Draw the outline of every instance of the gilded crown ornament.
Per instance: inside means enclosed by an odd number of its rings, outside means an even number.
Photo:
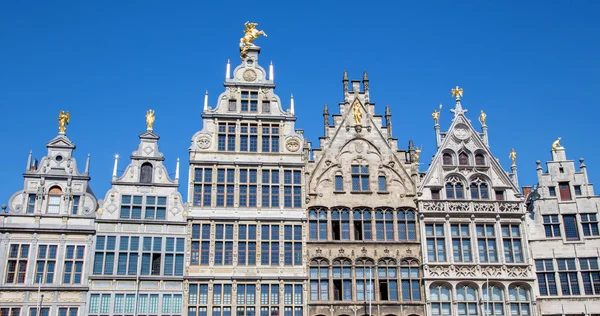
[[[63,110],[61,110],[58,117],[59,130],[60,134],[65,134],[66,130],[67,127],[70,121],[70,113]]]
[[[257,46],[253,44],[253,41],[261,35],[268,37],[266,33],[261,30],[257,30],[258,23],[253,23],[248,21],[243,25],[245,26],[244,35],[240,40],[240,56],[242,59],[246,57],[249,47],[254,47]]]
[[[150,131],[154,130],[153,129],[153,125],[155,121],[155,117],[154,110],[150,109],[151,110],[148,110],[145,117],[146,117],[147,130]]]
[[[455,97],[456,97],[456,101],[460,101],[460,100],[463,95],[463,89],[458,86],[454,87],[456,88],[451,89],[452,96]]]

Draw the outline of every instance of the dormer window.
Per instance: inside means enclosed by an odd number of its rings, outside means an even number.
[[[152,183],[152,177],[153,167],[151,163],[147,162],[142,164],[141,168],[140,177],[140,183]]]
[[[241,94],[241,112],[257,112],[258,106],[258,92],[252,91],[242,91]]]
[[[465,166],[463,165],[469,165],[469,159],[467,154],[463,152],[461,153],[460,153],[458,157],[459,159],[459,165]]]
[[[62,191],[60,187],[56,186],[55,186],[51,188],[50,189],[48,193],[48,204],[47,213],[52,214],[59,214],[61,195],[62,197]]]
[[[443,165],[453,165],[453,162],[452,155],[448,153],[444,153],[443,156]]]
[[[484,166],[485,164],[485,159],[483,154],[476,154],[475,157],[475,164],[478,166]]]

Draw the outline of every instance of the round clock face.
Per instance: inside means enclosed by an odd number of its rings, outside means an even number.
[[[250,82],[254,81],[257,79],[257,75],[255,71],[248,69],[250,70],[246,70],[243,74],[243,79]]]

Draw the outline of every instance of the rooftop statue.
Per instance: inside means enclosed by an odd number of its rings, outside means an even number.
[[[557,137],[559,138],[557,140],[553,142],[552,146],[552,150],[555,151],[558,149],[563,149],[563,148],[560,143],[561,139],[561,137]]]
[[[155,121],[155,119],[154,110],[151,109],[147,111],[146,116],[147,131],[152,131],[153,129],[153,125]]]
[[[485,114],[483,110],[480,111],[479,120],[482,125],[482,126],[486,126],[487,114]]]
[[[509,158],[511,158],[513,166],[514,165],[516,165],[516,161],[517,155],[516,151],[513,149],[515,148],[511,149],[511,151],[509,155]]]
[[[253,47],[257,46],[253,44],[253,41],[261,35],[267,36],[268,35],[261,30],[257,30],[258,23],[253,23],[248,21],[244,24],[245,28],[245,34],[240,40],[240,47],[241,51],[240,55],[243,59],[246,55],[249,47]]]
[[[353,118],[356,124],[357,125],[361,125],[362,121],[362,113],[358,99],[356,99],[353,104]]]
[[[58,117],[59,128],[59,132],[62,134],[64,134],[69,123],[70,119],[70,113],[63,110],[61,110]]]

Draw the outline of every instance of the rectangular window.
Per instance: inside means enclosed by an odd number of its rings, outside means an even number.
[[[280,185],[280,175],[279,170],[262,169],[262,207],[272,207],[276,208],[280,207],[279,195]]]
[[[191,244],[190,261],[192,265],[208,265],[209,263],[210,240],[211,230],[210,224],[192,224],[192,240]]]
[[[563,295],[579,295],[580,293],[577,274],[576,262],[574,258],[567,259],[557,259],[557,264],[558,268],[561,287],[561,291]]]
[[[191,283],[189,286],[189,293],[187,307],[188,305],[187,315],[202,316],[207,316],[208,294],[208,284],[197,284]]]
[[[29,214],[33,214],[35,210],[35,208],[36,196],[33,194],[31,194],[29,195],[28,196],[27,213]]]
[[[417,301],[421,300],[420,290],[419,267],[401,267],[402,293],[403,301]]]
[[[42,307],[39,311],[41,311],[42,312],[38,313],[38,308],[30,308],[30,311],[29,316],[49,316],[50,314],[49,315],[50,308],[46,307],[47,308]]]
[[[261,296],[260,300],[261,310],[261,316],[268,316],[273,315],[271,316],[279,315],[279,286],[276,284],[262,284],[261,287]]]
[[[336,175],[335,178],[335,191],[343,191],[343,176],[341,175]]]
[[[584,214],[581,214],[581,220],[584,236],[599,236],[598,222],[597,215],[596,213],[588,213]]]
[[[558,217],[558,215],[543,215],[543,221],[545,232],[546,237],[552,238],[553,237],[559,237],[561,236],[560,229],[560,223]]]
[[[332,275],[333,277],[333,301],[352,301],[352,278],[351,267],[346,267],[334,266]]]
[[[258,92],[256,91],[242,91],[241,94],[241,111],[244,112],[257,112],[258,104]]]
[[[378,186],[379,192],[387,192],[387,188],[386,177],[384,176],[378,176]]]
[[[76,215],[79,213],[80,201],[80,196],[73,196],[73,201],[72,210],[71,214]]]
[[[218,124],[218,142],[217,147],[218,151],[235,151],[236,127],[236,122],[222,122]]]
[[[66,249],[64,265],[63,284],[81,284],[82,282],[83,265],[84,263],[85,246],[81,245],[76,246],[74,245],[67,245]]]
[[[379,299],[382,301],[398,301],[397,275],[397,268],[391,267],[380,266],[378,269],[379,293]]]
[[[362,166],[354,165],[351,167],[352,181],[352,190],[356,192],[369,192],[369,171],[368,166]]]
[[[284,265],[302,265],[302,225],[284,225]]]
[[[240,151],[245,152],[257,152],[257,147],[258,129],[257,124],[246,123],[242,123],[240,127]]]
[[[505,200],[504,195],[504,191],[502,190],[495,190],[495,200],[500,201],[501,201]]]
[[[357,266],[355,269],[356,277],[356,294],[357,300],[362,301],[375,300],[374,285],[375,277],[374,272],[374,268],[372,267]],[[382,272],[387,272],[385,267],[380,267],[379,274],[382,279],[384,279]],[[387,300],[388,296],[381,300]]]
[[[163,275],[170,275],[178,276],[183,275],[184,248],[185,240],[184,238],[179,238],[167,237],[165,241],[165,249],[164,270]]]
[[[302,206],[301,178],[301,170],[284,170],[284,207],[293,208],[301,208]]]
[[[257,203],[257,176],[258,172],[257,169],[240,169],[239,172],[239,207],[256,207]]]
[[[394,231],[393,210],[389,209],[377,209],[375,212],[376,236],[377,240],[386,241],[384,240],[390,241],[394,241]]]
[[[411,209],[399,209],[397,213],[398,226],[398,230],[399,240],[403,241],[407,240],[414,241],[416,240],[416,219],[415,212]]]
[[[428,257],[429,262],[445,262],[446,260],[444,229],[443,224],[426,224],[427,247]]]
[[[212,182],[212,168],[194,168],[194,180],[193,206],[211,206]]]
[[[39,245],[36,266],[36,272],[34,282],[36,284],[42,283],[43,284],[52,284],[54,280],[55,269],[56,265],[57,249],[57,245]]]
[[[27,267],[29,252],[30,245],[26,244],[10,244],[10,251],[8,255],[6,283],[17,284],[25,284],[25,279]]]
[[[552,197],[556,197],[556,188],[554,186],[550,186],[549,188],[548,186],[549,194]]]
[[[121,236],[119,243],[119,250],[117,266],[117,275],[137,275],[137,269],[139,252],[139,237],[135,237]],[[147,238],[152,238],[150,237],[144,237]]]
[[[0,315],[5,316],[20,316],[21,314],[20,315],[21,308],[19,307],[3,307],[1,308],[0,309]],[[73,315],[76,316],[78,315]]]
[[[270,101],[262,101],[262,112],[264,113],[268,113],[272,112],[270,110],[271,106],[270,105]]]
[[[235,112],[237,108],[237,100],[235,99],[230,99],[228,105],[228,111],[231,112]]]
[[[48,201],[47,212],[50,214],[58,214],[59,212],[61,202],[61,195],[48,195]]]
[[[571,194],[569,184],[568,182],[560,182],[559,185],[560,197],[562,201],[566,201],[571,200]]]
[[[98,275],[112,275],[114,272],[115,252],[116,244],[116,236],[103,236],[101,235],[96,237],[96,249],[94,260],[93,274]]]
[[[233,265],[233,224],[216,224],[215,235],[214,265]]]
[[[162,245],[163,237],[143,237],[142,254],[141,271],[141,275],[161,275],[162,261]],[[131,275],[131,268],[129,273]],[[135,269],[135,265],[133,268]]]
[[[498,262],[496,240],[494,226],[493,224],[478,224],[476,227],[479,255],[480,262]]]
[[[577,225],[577,220],[576,215],[563,215],[563,222],[565,229],[565,235],[567,240],[579,240],[579,234]]]
[[[279,225],[261,225],[261,265],[279,265]]]
[[[309,236],[310,240],[327,240],[327,215],[326,211],[322,210],[309,210]]]
[[[462,224],[451,224],[451,231],[454,262],[472,262],[471,244],[470,233],[470,228],[468,223],[464,223]]]
[[[433,190],[432,188],[431,192],[433,201],[434,200],[439,200],[440,198],[440,190]]]
[[[357,209],[353,211],[353,220],[354,240],[372,240],[372,214],[370,210],[366,209],[362,210]],[[346,218],[347,211],[343,209],[342,214],[342,241],[345,237],[345,227],[343,224]],[[332,215],[332,221],[333,221],[335,211]]]
[[[310,280],[310,301],[329,301],[329,283],[328,266],[323,265],[319,266],[310,267],[310,272],[309,276]]]
[[[166,211],[167,197],[146,196],[145,215],[145,219],[153,219],[162,220],[166,219]]]
[[[103,314],[107,314],[110,312],[111,294],[90,294],[89,313],[90,315],[102,313]],[[131,295],[132,299],[135,295]]]
[[[278,124],[262,124],[262,152],[272,152],[276,153],[279,152],[279,128]]]
[[[238,265],[256,265],[256,225],[239,224],[238,243]]]
[[[509,225],[502,225],[501,228],[502,234],[505,259],[506,262],[513,263],[523,262],[524,261],[522,248],[522,244],[519,225],[517,224],[511,224]]]
[[[584,291],[586,295],[596,295],[600,294],[600,271],[598,263],[598,258],[580,258],[581,273],[582,277]]]
[[[143,196],[139,196],[137,195],[133,196],[129,195],[122,195],[121,202],[121,209],[120,218],[125,219],[141,219],[141,213],[143,201]]]
[[[76,307],[60,307],[59,310],[58,316],[77,316],[78,314],[78,308]]]
[[[574,185],[574,191],[576,196],[581,196],[582,194],[581,186],[579,185]]]
[[[536,273],[539,286],[540,294],[543,295],[558,295],[553,264],[553,259],[535,259]]]
[[[226,169],[219,168],[217,171],[217,189],[216,206],[221,207],[225,206],[230,207],[234,206],[235,173],[235,169]]]
[[[161,310],[162,314],[181,314],[182,312],[182,308],[183,304],[182,299],[182,295],[180,294],[163,294],[162,297],[162,306]]]

